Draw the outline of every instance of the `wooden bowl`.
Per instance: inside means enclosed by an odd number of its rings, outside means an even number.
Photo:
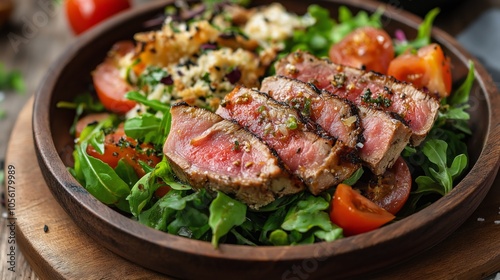
[[[443,240],[461,225],[474,211],[486,195],[496,175],[500,162],[500,102],[497,90],[489,75],[477,60],[473,59],[453,38],[438,29],[433,30],[433,38],[442,45],[452,59],[454,81],[463,80],[467,72],[467,62],[471,59],[475,62],[477,78],[471,96],[471,126],[473,135],[468,143],[470,155],[470,171],[450,193],[425,209],[402,220],[374,231],[328,243],[299,246],[275,247],[256,247],[233,245],[222,245],[216,251],[209,242],[198,241],[172,235],[146,227],[122,215],[101,203],[86,191],[66,170],[66,164],[70,163],[74,142],[68,131],[73,118],[72,111],[56,109],[56,103],[63,100],[67,101],[87,89],[91,81],[90,73],[103,59],[113,43],[119,40],[131,38],[134,33],[144,30],[147,22],[161,14],[166,2],[161,1],[151,3],[121,15],[82,36],[59,60],[48,72],[36,95],[33,118],[34,137],[39,164],[50,190],[62,206],[78,225],[100,245],[133,262],[156,271],[180,278],[250,279],[271,278],[295,279],[306,276],[317,278],[358,276],[373,272],[405,260],[428,249]],[[399,27],[411,37],[416,36],[416,29],[421,19],[405,12],[387,7],[383,21],[387,30],[392,33]],[[355,11],[360,10],[375,11],[380,3],[358,0],[354,1],[336,0],[321,3],[336,15],[339,5],[345,5]],[[309,2],[298,1],[282,1],[288,8],[299,13],[304,13]]]

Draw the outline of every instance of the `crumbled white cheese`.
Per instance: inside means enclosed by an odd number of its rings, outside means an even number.
[[[284,41],[291,36],[292,36],[295,29],[305,26],[300,17],[290,13],[288,13],[282,5],[277,3],[270,4],[249,19],[243,30],[251,38],[263,42],[271,42],[275,43]]]

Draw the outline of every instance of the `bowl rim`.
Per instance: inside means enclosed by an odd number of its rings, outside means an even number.
[[[500,109],[500,101],[498,91],[490,76],[478,60],[474,58],[457,43],[454,38],[438,28],[433,27],[432,38],[455,53],[462,63],[472,60],[475,64],[476,80],[483,92],[488,106],[488,115],[489,121],[482,150],[476,162],[462,180],[451,192],[428,207],[397,222],[364,234],[344,238],[330,243],[326,242],[297,246],[261,246],[255,247],[222,243],[217,251],[210,242],[195,240],[169,234],[146,226],[124,216],[100,202],[86,191],[75,191],[75,186],[81,186],[70,174],[61,160],[52,139],[49,116],[50,116],[51,93],[64,69],[78,54],[79,50],[90,45],[95,37],[151,10],[158,10],[173,1],[154,1],[123,13],[82,35],[51,67],[36,92],[33,110],[33,134],[38,161],[51,191],[60,204],[75,203],[85,212],[82,219],[97,220],[106,224],[116,232],[125,232],[128,239],[139,239],[147,241],[149,246],[157,246],[184,254],[190,254],[224,260],[236,260],[257,262],[276,261],[299,261],[305,259],[317,259],[330,257],[334,251],[336,256],[362,250],[370,246],[383,246],[396,240],[404,240],[407,235],[417,230],[422,230],[430,223],[437,223],[456,212],[472,197],[479,199],[476,205],[470,205],[470,215],[487,193],[500,166],[500,152],[498,148],[500,136]],[[409,13],[375,1],[360,1],[336,0],[328,1],[338,5],[346,5],[372,11],[381,5],[385,6],[384,16],[413,28],[422,21],[419,17]],[[430,242],[429,248],[438,243],[457,228],[465,219],[454,228],[449,228],[445,235]],[[121,251],[108,244],[103,244],[109,249],[123,256]],[[61,200],[57,192],[63,192],[68,196]],[[56,185],[61,189],[53,190]],[[483,163],[489,163],[487,167]]]

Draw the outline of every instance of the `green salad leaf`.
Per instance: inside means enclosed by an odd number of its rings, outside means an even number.
[[[342,237],[343,230],[331,222],[328,213],[325,211],[329,208],[330,202],[319,196],[306,195],[308,196],[303,200],[298,201],[288,212],[281,226],[284,230],[291,231],[297,231],[301,233],[311,233],[315,235],[319,238],[328,241],[332,241]]]
[[[159,146],[163,145],[165,138],[162,132],[161,125],[162,120],[154,115],[148,113],[144,113],[138,116],[125,120],[124,128],[126,135],[142,142],[152,143]]]
[[[84,187],[95,197],[105,204],[116,204],[121,200],[125,199],[128,195],[130,191],[129,187],[116,173],[109,165],[100,160],[88,155],[86,151],[88,143],[84,142],[77,146],[76,150],[80,161],[80,165],[83,176],[85,179],[85,183]]]
[[[307,51],[319,57],[327,56],[331,45],[337,43],[351,32],[357,28],[366,26],[381,27],[381,20],[382,10],[370,15],[362,10],[354,16],[347,7],[343,6],[339,7],[339,22],[337,23],[331,18],[329,10],[313,3],[308,8],[307,14],[303,17],[305,22],[313,22],[310,26],[304,30],[299,30],[295,31],[293,36],[286,44],[285,54],[291,51],[300,50]]]
[[[89,92],[77,95],[72,102],[61,101],[56,104],[57,108],[72,109],[76,111],[75,114],[72,125],[70,128],[70,132],[73,136],[75,133],[76,125],[78,121],[83,115],[85,113],[96,113],[103,112],[105,109],[101,102],[94,99]]]
[[[216,249],[218,246],[220,238],[225,235],[235,226],[241,225],[245,221],[247,206],[239,201],[233,199],[221,192],[217,192],[217,196],[211,204],[209,209],[210,213],[209,224],[212,231],[212,244]]]
[[[133,167],[128,164],[123,160],[125,159],[120,159],[115,169],[116,174],[131,188],[135,185],[139,178],[138,177]]]
[[[394,48],[396,56],[403,53],[408,50],[417,50],[420,48],[430,44],[431,40],[431,36],[432,28],[434,20],[441,10],[439,8],[435,8],[427,13],[422,23],[419,25],[417,37],[413,40],[409,41],[405,39],[401,40],[395,40],[394,44]]]
[[[423,153],[428,159],[432,163],[437,167],[429,166],[428,168],[429,176],[424,176],[428,178],[417,177],[416,181],[419,187],[416,192],[420,193],[426,190],[432,189],[440,193],[439,194],[444,195],[450,192],[453,186],[453,179],[457,178],[465,168],[467,165],[467,156],[464,154],[457,155],[453,161],[451,167],[448,167],[447,158],[447,151],[448,145],[445,141],[436,139],[430,139],[432,140],[426,141],[422,149]],[[442,188],[434,188],[437,182]]]
[[[145,105],[150,108],[156,111],[165,112],[170,110],[170,106],[161,102],[157,100],[148,100],[147,97],[140,93],[136,91],[130,91],[132,92],[128,92],[125,96],[127,99],[135,101]]]

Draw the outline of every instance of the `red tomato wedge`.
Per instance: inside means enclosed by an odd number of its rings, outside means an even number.
[[[136,140],[126,136],[122,126],[120,126],[112,133],[105,136],[104,153],[102,154],[98,153],[90,144],[87,148],[87,153],[92,156],[101,160],[109,165],[114,169],[117,165],[119,160],[123,158],[125,162],[132,166],[139,177],[145,176],[145,172],[139,163],[141,161],[152,167],[156,166],[161,161],[161,157],[156,155],[153,146],[144,143],[137,147],[138,144]]]
[[[408,166],[402,157],[399,157],[391,168],[387,169],[383,175],[379,176],[375,176],[367,182],[358,182],[354,187],[360,190],[363,195],[376,204],[394,215],[404,206],[410,194],[412,185],[412,178]]]
[[[363,68],[381,73],[386,74],[390,63],[394,56],[394,50],[391,37],[384,30],[372,27],[363,27],[355,30],[349,34],[338,43],[333,45],[330,49],[329,54],[330,60],[335,63],[358,68]]]
[[[394,219],[396,217],[380,207],[356,191],[350,186],[343,184],[339,184],[332,199],[330,214],[330,218],[332,222],[341,227],[344,231],[344,235],[349,236],[367,232],[376,229]]]
[[[65,0],[65,11],[69,22],[75,34],[80,34],[98,23],[119,12],[129,8],[130,4],[130,0]]]
[[[93,83],[99,99],[107,110],[119,114],[125,114],[137,104],[135,102],[125,98],[125,94],[133,89],[120,75],[120,71],[117,65],[117,60],[119,59],[128,53],[133,52],[135,47],[131,41],[123,41],[115,44],[104,62],[97,66],[94,72],[92,73]]]
[[[416,54],[409,52],[403,54],[395,58],[390,64],[387,74],[394,77],[399,80],[409,82],[418,88],[426,88],[432,93],[437,93],[442,98],[450,95],[452,84],[452,79],[450,61],[444,54],[442,48],[437,44],[430,44],[430,45],[420,48]]]
[[[108,113],[93,113],[95,114],[90,114],[83,117],[79,119],[76,125],[75,130],[75,138],[78,138],[83,130],[89,125],[103,120],[109,117],[111,115]]]

